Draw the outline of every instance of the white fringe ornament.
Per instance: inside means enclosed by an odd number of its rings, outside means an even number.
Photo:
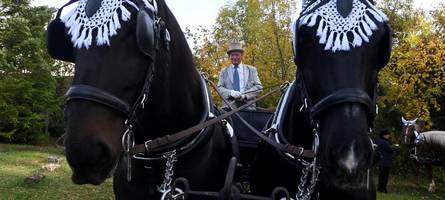
[[[322,2],[322,0],[318,0],[310,5],[302,11],[301,17],[297,23],[299,27],[304,26],[312,27],[316,25],[318,20],[317,35],[320,38],[319,43],[325,45],[325,49],[333,52],[340,51],[348,51],[353,48],[362,46],[364,42],[368,43],[370,38],[377,29],[378,29],[377,22],[384,22],[388,21],[387,16],[380,10],[375,7],[369,0],[365,0],[366,4],[361,2],[360,0],[353,0],[353,7],[351,12],[347,17],[343,17],[337,10],[337,0],[331,0],[319,7],[315,9],[316,6]]]
[[[94,38],[97,46],[110,45],[110,37],[114,36],[121,27],[121,21],[125,22],[131,19],[131,14],[125,6],[124,2],[138,10],[140,9],[135,4],[129,0],[103,0],[99,9],[90,17],[87,16],[85,11],[87,0],[80,0],[77,6],[66,15],[60,18],[68,29],[68,34],[71,35],[71,40],[73,43],[75,48],[84,48],[88,49],[92,44]],[[97,34],[93,37],[93,33]]]

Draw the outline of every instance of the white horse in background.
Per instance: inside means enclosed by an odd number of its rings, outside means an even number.
[[[417,183],[420,184],[420,165],[425,165],[429,173],[428,173],[431,178],[431,182],[428,189],[429,192],[435,192],[435,185],[432,168],[432,165],[440,165],[445,167],[445,131],[440,131],[436,130],[424,132],[420,132],[420,128],[418,124],[416,124],[417,118],[413,120],[407,120],[402,116],[404,143],[409,146],[410,152],[410,157],[415,159],[416,169]]]

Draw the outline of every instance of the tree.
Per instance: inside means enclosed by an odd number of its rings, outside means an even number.
[[[240,0],[231,5],[225,6],[220,11],[215,24],[211,30],[203,28],[193,35],[189,30],[187,35],[194,40],[195,46],[195,53],[197,64],[201,71],[208,73],[212,80],[217,80],[220,70],[229,64],[226,52],[228,43],[232,41],[243,41],[245,50],[244,62],[256,66],[258,69],[260,78],[265,89],[287,81],[292,81],[295,77],[296,66],[293,61],[292,40],[290,28],[291,21],[290,17],[294,14],[296,8],[290,5],[296,5],[295,0]],[[261,107],[274,107],[280,94],[278,94],[260,103]]]
[[[377,118],[385,122],[392,121],[397,124],[386,124],[387,127],[401,127],[400,116],[402,115],[407,118],[413,118],[417,117],[428,122],[426,128],[431,127],[431,112],[437,111],[442,109],[439,101],[443,96],[445,80],[445,75],[442,68],[445,64],[445,44],[443,40],[437,24],[440,18],[440,10],[436,10],[436,19],[428,17],[423,10],[415,10],[412,5],[412,0],[384,0],[382,6],[385,12],[389,16],[391,25],[394,31],[394,46],[391,59],[388,65],[380,72],[380,84],[383,95],[379,101],[380,108],[384,112],[398,114],[390,116],[397,117],[395,121],[382,117]]]
[[[56,78],[53,73],[60,67],[47,55],[45,44],[45,26],[52,17],[54,10],[47,7],[30,7],[29,0],[2,0],[0,3],[0,141],[4,141],[18,143],[35,143],[43,140],[47,138],[45,134],[45,126],[48,126],[48,120],[52,114],[56,113],[59,109],[61,98],[56,96]]]

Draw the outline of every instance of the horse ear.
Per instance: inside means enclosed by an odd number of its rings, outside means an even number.
[[[407,121],[402,115],[401,119],[403,124],[406,124],[407,122]]]

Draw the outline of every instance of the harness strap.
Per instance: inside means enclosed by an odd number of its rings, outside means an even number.
[[[257,130],[250,124],[240,115],[236,112],[237,113],[234,113],[241,121],[244,124],[253,132],[265,142],[272,146],[278,150],[284,153],[288,153],[292,155],[297,157],[314,158],[315,153],[311,150],[306,150],[302,147],[298,147],[290,144],[284,144],[278,143],[268,137],[263,133]],[[217,93],[233,112],[234,109],[231,104],[228,103],[226,99],[222,98],[222,96],[217,87],[215,83],[208,79],[207,80]]]
[[[327,109],[335,105],[345,103],[359,103],[365,105],[368,113],[372,113],[372,102],[368,94],[362,90],[357,88],[347,88],[336,91],[335,93],[334,93],[327,96],[318,102],[311,108],[311,112],[313,116],[315,116],[322,111]]]
[[[68,102],[72,100],[86,100],[95,102],[109,107],[119,111],[127,116],[130,114],[130,105],[123,100],[101,89],[87,85],[79,84],[78,85],[74,85],[69,88],[65,95],[65,102]]]
[[[224,119],[225,119],[239,111],[246,108],[251,105],[280,90],[282,88],[277,87],[264,95],[256,99],[250,101],[236,109],[232,110],[217,117],[209,120],[205,122],[186,129],[173,134],[147,141],[143,144],[136,145],[131,149],[129,153],[133,155],[146,152],[150,153],[157,152],[162,152],[164,148],[170,144],[176,142],[205,128],[212,125],[217,123]]]

